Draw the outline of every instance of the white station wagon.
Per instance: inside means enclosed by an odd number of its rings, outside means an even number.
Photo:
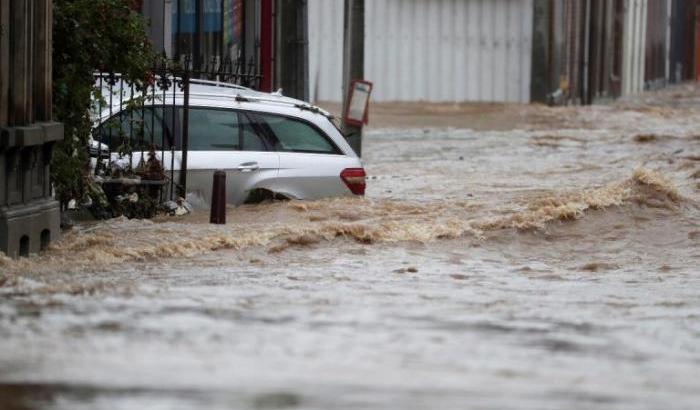
[[[227,202],[235,205],[263,198],[313,199],[347,195],[365,195],[365,173],[361,161],[334,124],[326,111],[299,100],[285,97],[278,93],[262,93],[240,86],[192,79],[189,92],[189,128],[187,176],[187,195],[195,195],[209,202],[211,198],[213,173],[217,170],[225,170]],[[150,146],[154,146],[167,174],[173,169],[177,180],[182,161],[181,134],[183,119],[183,92],[168,92],[167,102],[156,100],[145,104],[142,109],[117,111],[118,107],[104,110],[95,123],[95,138],[103,150],[109,147],[113,161],[118,159],[118,139],[111,134],[116,125],[122,135],[132,135],[132,167],[145,156]],[[144,124],[140,142],[135,136],[142,130],[129,130],[133,124]]]

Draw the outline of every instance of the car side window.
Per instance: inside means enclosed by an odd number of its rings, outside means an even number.
[[[189,141],[188,148],[192,151],[232,151],[241,149],[238,136],[239,130],[239,123],[237,113],[229,110],[221,110],[205,108],[189,108]]]
[[[266,146],[263,140],[258,134],[246,115],[237,111],[227,109],[207,108],[189,108],[189,121],[188,150],[193,151],[266,151]],[[180,109],[179,121],[182,122],[182,109]]]
[[[160,107],[144,107],[143,109],[125,110],[113,116],[101,124],[95,133],[95,139],[109,146],[111,151],[117,151],[120,147],[129,143],[133,150],[148,150],[153,145],[158,149],[162,149],[164,129],[166,138],[166,149],[172,144],[172,109]]]
[[[153,144],[157,150],[174,148],[180,151],[183,116],[183,108],[176,109],[177,117],[174,122],[172,107],[145,107],[142,109],[126,110],[111,117],[95,130],[95,139],[109,146],[111,151],[115,152],[129,145],[133,151],[148,151]],[[255,125],[245,113],[227,109],[196,107],[188,109],[189,121],[188,150],[193,151],[267,151],[267,145]],[[164,137],[166,146],[162,146]],[[176,132],[172,132],[174,125]]]
[[[274,146],[277,151],[328,154],[338,154],[339,152],[336,146],[329,141],[321,132],[306,122],[291,118],[270,114],[257,114],[269,129],[273,135],[274,139]]]
[[[240,125],[239,130],[239,134],[241,150],[246,151],[267,151],[266,146],[263,140],[256,130],[253,123],[250,120],[247,115],[243,113],[239,113],[239,121]]]

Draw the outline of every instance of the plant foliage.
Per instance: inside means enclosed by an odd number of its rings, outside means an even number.
[[[59,199],[64,206],[71,199],[81,199],[87,188],[88,145],[91,131],[90,109],[93,98],[102,98],[95,87],[94,72],[98,70],[103,72],[120,73],[125,80],[139,87],[149,78],[149,72],[156,58],[146,33],[144,19],[134,8],[134,0],[54,0],[53,55],[54,119],[64,123],[66,138],[56,146],[51,168],[52,178]]]

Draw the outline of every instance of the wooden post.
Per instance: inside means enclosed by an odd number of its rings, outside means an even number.
[[[31,33],[30,26],[32,17],[31,8],[33,2],[25,1],[11,1],[10,6],[10,34],[12,41],[10,45],[10,77],[12,81],[12,92],[10,96],[9,111],[9,125],[24,125],[33,122],[30,114],[31,76]]]
[[[211,201],[210,222],[212,224],[226,224],[226,173],[220,169],[214,172]]]
[[[9,2],[5,1],[0,1],[0,125],[4,125],[8,123],[9,107],[9,72],[10,52],[9,39],[10,35],[9,26],[9,17],[10,11]]]
[[[34,0],[34,20],[35,26],[45,28],[34,31],[33,64],[33,71],[32,75],[33,83],[33,95],[34,105],[33,110],[36,116],[35,121],[50,121],[52,116],[51,89],[51,83],[52,69],[51,64],[52,42],[52,12],[49,0]]]

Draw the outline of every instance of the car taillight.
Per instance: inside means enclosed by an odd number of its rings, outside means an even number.
[[[364,195],[366,186],[366,176],[365,172],[363,168],[347,168],[340,173],[340,177],[353,194],[358,195]]]

